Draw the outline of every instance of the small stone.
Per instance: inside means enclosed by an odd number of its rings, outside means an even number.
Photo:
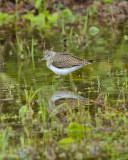
[[[64,153],[59,154],[59,158],[66,158],[66,153],[62,152]]]
[[[79,152],[76,152],[75,155],[75,159],[78,160],[82,160],[83,158],[83,154]]]

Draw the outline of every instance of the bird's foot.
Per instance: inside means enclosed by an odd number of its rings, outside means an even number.
[[[58,75],[53,77],[56,79],[60,79],[61,77],[61,75]]]

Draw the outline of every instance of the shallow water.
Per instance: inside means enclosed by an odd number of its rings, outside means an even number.
[[[84,113],[90,114],[93,120],[98,111],[98,108],[106,109],[101,106],[94,103],[88,103],[92,100],[120,110],[127,101],[127,93],[128,95],[127,86],[127,71],[128,67],[127,63],[128,55],[128,42],[124,38],[124,34],[119,37],[114,34],[114,37],[109,34],[109,36],[103,34],[94,38],[95,37],[88,37],[86,46],[82,37],[77,38],[72,36],[72,40],[67,34],[67,41],[65,46],[64,41],[64,37],[58,34],[50,36],[36,35],[25,36],[25,33],[18,33],[18,39],[22,49],[22,52],[18,45],[15,33],[11,34],[10,33],[4,34],[5,31],[1,32],[2,37],[0,41],[1,50],[0,55],[0,105],[1,123],[0,128],[9,130],[10,134],[9,143],[10,149],[17,144],[16,151],[14,151],[17,156],[21,155],[26,157],[32,151],[24,152],[23,148],[25,145],[25,141],[27,141],[26,147],[35,142],[38,146],[39,141],[42,141],[44,151],[51,144],[49,139],[54,137],[55,141],[57,141],[67,136],[65,129],[71,121],[77,121],[85,127],[88,120],[84,117]],[[53,48],[55,51],[62,52],[66,52],[73,55],[90,60],[95,60],[96,62],[75,71],[69,76],[69,75],[58,78],[52,71],[47,68],[45,61],[38,63],[38,57],[40,60],[43,56],[43,49],[49,49]],[[34,57],[32,54],[32,37],[34,37]],[[91,124],[91,125],[95,126],[96,122],[92,120]],[[111,127],[108,123],[105,127]],[[21,151],[17,150],[22,147]],[[84,118],[80,119],[82,115]]]

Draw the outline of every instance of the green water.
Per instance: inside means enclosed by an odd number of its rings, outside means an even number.
[[[79,159],[80,157],[87,158],[102,157],[115,157],[116,150],[121,150],[117,147],[113,146],[114,145],[116,137],[122,134],[123,135],[128,132],[126,118],[123,114],[122,109],[127,113],[128,81],[127,71],[128,67],[127,63],[128,57],[128,41],[124,38],[127,33],[125,32],[118,35],[108,34],[102,34],[96,37],[87,37],[87,45],[83,36],[78,37],[76,36],[70,37],[68,33],[66,36],[66,46],[64,43],[64,36],[59,33],[48,35],[39,34],[17,33],[18,41],[16,37],[16,32],[12,33],[1,31],[1,35],[0,44],[1,48],[0,55],[0,110],[0,122],[1,134],[0,141],[4,143],[0,144],[1,158],[5,157],[15,159],[30,159],[49,159],[52,157],[55,159],[70,159],[72,156],[68,153],[74,154],[74,159]],[[95,60],[95,62],[76,71],[69,75],[58,78],[52,71],[47,68],[45,60],[38,63],[38,59],[43,58],[43,50],[50,50],[51,48],[55,51],[60,52],[66,52],[81,58],[91,60]],[[67,129],[72,122],[76,122],[85,128],[84,135],[80,136],[82,134],[70,135],[67,131]],[[65,138],[70,138],[74,139],[74,137],[79,140],[71,145],[69,150],[63,146],[59,146],[59,142]],[[125,158],[125,150],[127,149],[126,136],[124,138],[120,138],[119,146],[124,148],[119,153],[119,155],[123,154]],[[119,111],[119,114],[105,107],[90,102],[90,100],[115,108]],[[118,131],[117,126],[121,126]]]

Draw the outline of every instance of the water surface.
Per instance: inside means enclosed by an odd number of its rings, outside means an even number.
[[[95,133],[95,138],[98,138],[98,131],[101,126],[104,131],[105,129],[111,132],[112,122],[107,120],[106,118],[102,119],[102,125],[100,126],[98,122],[101,112],[105,113],[107,109],[105,106],[109,106],[122,112],[122,108],[126,111],[127,109],[122,107],[126,106],[127,100],[127,71],[128,67],[127,63],[128,59],[128,42],[124,38],[125,34],[116,35],[106,34],[102,34],[96,37],[87,37],[87,43],[85,44],[85,39],[81,36],[77,38],[75,36],[71,38],[67,33],[66,38],[66,45],[64,42],[64,36],[59,33],[54,34],[49,36],[37,34],[37,35],[32,34],[28,35],[25,33],[17,33],[18,40],[15,33],[1,31],[1,35],[0,44],[1,48],[0,57],[0,106],[1,122],[0,127],[3,131],[2,133],[6,130],[9,135],[8,146],[8,150],[18,156],[22,157],[27,157],[29,154],[32,155],[31,150],[34,151],[41,147],[43,152],[39,151],[40,155],[45,157],[48,153],[44,152],[49,148],[53,151],[57,147],[56,143],[62,139],[69,136],[66,129],[71,122],[77,122],[85,127],[86,131],[84,138],[87,138]],[[63,76],[59,78],[50,70],[47,67],[45,61],[38,63],[38,58],[43,58],[43,50],[47,50],[53,49],[58,52],[66,52],[81,58],[91,60],[95,60],[95,62],[78,70],[74,71],[71,75]],[[89,149],[89,154],[92,150],[92,156],[94,151],[98,154],[94,144],[91,144],[94,148]],[[62,148],[59,151],[55,151],[59,156]],[[116,131],[116,125],[113,125],[113,130]],[[16,145],[15,151],[11,148]],[[103,104],[98,106],[97,102]],[[89,102],[92,100],[96,103]],[[83,146],[87,146],[85,142]],[[86,156],[90,156],[86,152]],[[81,151],[81,144],[79,144]],[[34,42],[32,46],[32,40]],[[35,151],[35,157],[37,156]],[[34,51],[32,52],[32,47]]]

